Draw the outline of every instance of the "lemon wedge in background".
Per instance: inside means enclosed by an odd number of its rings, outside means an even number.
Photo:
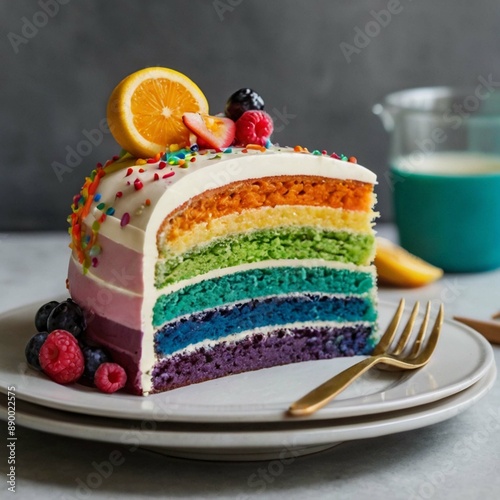
[[[422,286],[437,280],[443,275],[443,270],[437,267],[432,265],[407,251],[394,243],[382,237],[376,237],[376,254],[374,262],[377,270],[378,278],[380,284],[386,284],[403,287],[415,287]]]
[[[183,74],[169,68],[149,67],[131,74],[119,83],[110,96],[107,108],[107,118],[110,131],[119,145],[136,158],[149,158],[165,150],[168,145],[175,144],[181,147],[188,146],[190,132],[182,120],[183,113],[196,112],[208,114],[208,101],[197,85]]]

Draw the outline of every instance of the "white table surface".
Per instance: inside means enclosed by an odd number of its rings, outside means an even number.
[[[0,498],[45,499],[69,499],[208,498],[227,499],[262,498],[313,499],[317,498],[354,499],[500,499],[500,382],[497,381],[491,391],[479,402],[456,417],[433,426],[383,437],[343,443],[324,452],[299,458],[284,467],[281,474],[269,478],[264,487],[257,490],[249,479],[266,467],[266,462],[204,462],[172,458],[141,450],[131,453],[123,448],[124,463],[90,493],[78,489],[78,483],[93,471],[91,463],[104,461],[120,445],[67,438],[18,427],[16,495],[8,492],[5,477],[7,469],[7,453],[0,454],[0,471],[2,475]],[[63,233],[0,233],[0,313],[25,304],[52,299],[64,293],[68,254],[68,236]],[[467,275],[447,275],[437,283],[414,290],[380,289],[380,299],[396,301],[403,295],[410,301],[431,299],[445,302],[448,317],[456,314],[486,319],[500,310],[500,270],[492,272]],[[395,236],[392,226],[378,225],[379,234],[390,237]],[[500,360],[500,346],[494,348],[497,367]],[[6,435],[6,423],[1,421],[1,435]]]

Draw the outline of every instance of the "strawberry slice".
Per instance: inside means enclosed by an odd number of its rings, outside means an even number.
[[[183,114],[182,119],[184,124],[192,133],[196,135],[198,144],[201,147],[225,148],[231,145],[234,141],[236,128],[234,121],[226,117],[213,116],[194,112],[188,112]]]

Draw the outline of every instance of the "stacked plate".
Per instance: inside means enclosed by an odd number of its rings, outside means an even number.
[[[282,460],[323,450],[343,441],[380,436],[427,426],[453,417],[470,406],[486,394],[495,381],[496,369],[491,346],[475,331],[459,323],[445,319],[440,340],[430,363],[420,370],[403,372],[383,372],[375,369],[363,376],[327,406],[310,417],[299,418],[287,416],[286,411],[290,403],[335,374],[360,360],[356,358],[317,361],[279,367],[233,376],[147,397],[139,397],[119,393],[107,395],[81,385],[61,386],[29,368],[24,359],[24,346],[33,332],[33,318],[38,306],[27,306],[0,316],[0,393],[0,417],[7,419],[7,393],[12,386],[16,396],[16,424],[35,429],[72,437],[117,443],[134,449],[138,447],[153,448],[173,456],[210,460]],[[380,327],[382,332],[396,309],[396,304],[380,303]]]

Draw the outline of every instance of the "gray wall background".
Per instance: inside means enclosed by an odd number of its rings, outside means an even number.
[[[492,75],[500,81],[500,2],[496,0],[334,0],[173,0],[167,1],[99,0],[0,0],[1,50],[0,137],[1,162],[0,199],[0,230],[64,230],[72,196],[79,190],[84,178],[98,161],[104,161],[119,151],[109,133],[58,179],[52,167],[53,162],[65,163],[69,148],[75,149],[90,131],[98,128],[105,115],[106,101],[115,85],[131,72],[150,65],[170,66],[190,76],[203,90],[214,114],[222,109],[228,96],[239,87],[251,87],[263,94],[267,110],[274,115],[278,131],[273,138],[277,143],[353,154],[380,176],[377,189],[382,217],[387,220],[391,218],[390,191],[385,173],[388,139],[377,118],[371,112],[372,105],[389,92],[413,86],[442,85],[474,85],[478,77]],[[342,42],[355,46],[355,34],[369,26],[376,31],[373,12],[390,9],[399,11],[369,39],[368,44],[346,58],[341,48]]]

